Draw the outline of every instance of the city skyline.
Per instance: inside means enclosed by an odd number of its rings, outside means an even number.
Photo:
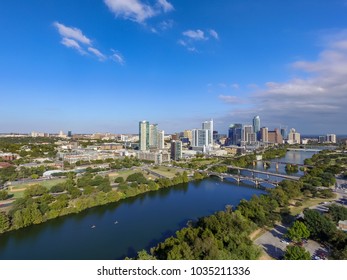
[[[215,130],[226,134],[231,123],[252,124],[252,117],[261,116],[261,124],[270,128],[292,127],[301,133],[323,135],[328,133],[347,134],[344,109],[347,105],[347,4],[345,0],[332,0],[284,1],[267,0],[261,3],[252,0],[220,1],[216,4],[209,1],[149,0],[125,0],[61,1],[53,0],[48,3],[15,0],[0,3],[0,24],[7,27],[0,30],[2,41],[0,48],[0,90],[1,94],[0,133],[42,131],[48,132],[69,131],[76,133],[108,132],[113,133],[137,133],[139,120],[147,119],[152,123],[158,123],[165,132],[172,133],[200,127],[201,121],[212,118]]]

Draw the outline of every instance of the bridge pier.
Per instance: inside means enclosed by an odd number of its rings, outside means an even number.
[[[279,163],[277,161],[276,163],[276,171],[278,172],[279,167]]]

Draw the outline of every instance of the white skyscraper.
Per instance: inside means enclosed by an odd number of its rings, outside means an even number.
[[[158,131],[158,139],[157,144],[158,142],[158,149],[160,150],[164,149],[164,131],[162,130],[160,131]]]
[[[195,147],[205,147],[209,145],[209,130],[205,129],[193,129],[192,132],[192,146]]]
[[[158,125],[156,124],[150,124],[149,127],[149,147],[153,149],[159,148],[158,147]]]
[[[213,120],[211,119],[210,121],[206,121],[202,123],[202,129],[204,130],[208,130],[208,145],[213,145]]]
[[[297,131],[293,128],[289,131],[287,143],[290,144],[300,144],[301,140],[300,137],[300,133],[296,132]]]
[[[139,122],[139,148],[141,151],[145,151],[149,149],[149,122],[147,121],[141,121],[143,122]]]
[[[334,143],[336,143],[336,135],[334,134],[327,134],[326,138],[327,142]]]

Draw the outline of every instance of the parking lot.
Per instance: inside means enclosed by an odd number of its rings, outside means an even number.
[[[271,257],[275,259],[282,259],[284,255],[287,246],[291,244],[290,241],[285,239],[284,235],[288,229],[282,225],[277,225],[270,231],[268,231],[255,240],[254,243],[258,245]],[[317,254],[322,255],[321,252],[326,256],[328,251],[318,243],[312,240],[308,240],[303,246],[307,251],[309,251],[311,256],[316,256]]]

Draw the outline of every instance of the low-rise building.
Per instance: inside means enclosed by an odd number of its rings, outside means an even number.
[[[340,220],[338,223],[338,228],[342,230],[343,231],[347,232],[347,220],[342,220],[344,221]]]
[[[170,155],[168,152],[160,151],[153,151],[155,152],[147,151],[138,151],[136,154],[137,158],[141,160],[145,160],[154,162],[156,164],[161,164],[164,162],[170,162]]]
[[[12,161],[18,158],[19,156],[18,154],[12,153],[0,153],[0,159],[8,161]]]

